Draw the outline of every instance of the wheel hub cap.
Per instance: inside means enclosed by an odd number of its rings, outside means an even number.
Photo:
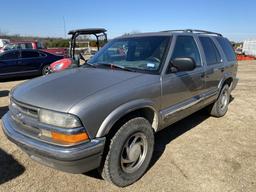
[[[226,106],[228,102],[228,94],[226,90],[225,90],[222,95],[220,102],[221,102],[221,107],[223,110]]]
[[[120,161],[122,170],[127,173],[132,173],[138,170],[143,163],[146,157],[148,149],[148,144],[146,138],[146,136],[142,133],[136,133],[134,134],[128,138],[122,150]]]
[[[136,144],[130,149],[130,150],[128,155],[130,160],[132,161],[136,161],[139,157],[142,151],[141,152],[141,148],[140,145]]]

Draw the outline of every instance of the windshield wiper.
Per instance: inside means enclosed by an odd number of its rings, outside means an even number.
[[[91,64],[91,63],[86,62],[82,65],[87,66],[89,66],[95,68],[96,68],[95,64]]]
[[[98,63],[95,65],[102,65],[112,68],[110,69],[114,69],[117,68],[125,71],[136,72],[135,70],[129,68],[119,65],[111,63],[106,63],[100,62],[102,63]]]

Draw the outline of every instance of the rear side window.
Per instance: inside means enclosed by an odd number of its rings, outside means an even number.
[[[221,37],[218,37],[216,38],[222,49],[228,61],[234,61],[236,60],[236,56],[232,47],[231,43],[226,39]]]
[[[10,52],[4,53],[0,58],[2,60],[14,60],[19,58],[19,51],[12,51]]]
[[[199,37],[199,39],[201,43],[205,54],[207,65],[213,65],[221,62],[221,58],[220,54],[213,41],[208,37]]]
[[[38,52],[34,51],[22,51],[22,58],[35,58],[40,56]]]
[[[196,63],[197,66],[200,66],[201,64],[200,56],[198,48],[194,39],[192,36],[178,36],[176,42],[173,53],[172,58],[172,59],[179,58],[188,57],[193,58]]]
[[[33,47],[31,43],[20,43],[19,46],[21,49],[32,49]]]
[[[37,42],[37,49],[44,49],[44,47],[42,43],[41,42]]]

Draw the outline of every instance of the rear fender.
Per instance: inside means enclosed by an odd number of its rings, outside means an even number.
[[[231,73],[225,73],[222,78],[220,82],[219,83],[218,88],[218,92],[220,92],[223,86],[225,81],[230,78],[232,78],[232,80],[233,82],[233,77]],[[232,81],[231,83],[232,85]]]

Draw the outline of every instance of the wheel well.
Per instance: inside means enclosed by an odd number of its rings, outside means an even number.
[[[151,125],[152,125],[154,131],[155,129],[156,131],[158,124],[158,118],[156,113],[153,109],[149,107],[147,107],[143,108],[137,109],[128,113],[123,116],[118,120],[116,121],[107,135],[110,135],[111,138],[111,135],[115,134],[118,129],[125,123],[130,120],[136,117],[143,117],[148,120]]]
[[[223,82],[223,86],[226,84],[230,86],[228,87],[230,87],[233,81],[233,79],[234,78],[230,77],[228,78]]]
[[[104,163],[108,152],[111,141],[115,134],[123,124],[132,119],[138,117],[143,117],[149,121],[149,122],[152,126],[154,131],[157,129],[158,123],[158,117],[157,112],[153,109],[149,107],[142,107],[144,108],[137,109],[130,112],[124,115],[120,118],[114,124],[106,135],[106,140],[104,148],[103,156],[101,162],[101,166],[99,167],[103,167],[103,163]]]

